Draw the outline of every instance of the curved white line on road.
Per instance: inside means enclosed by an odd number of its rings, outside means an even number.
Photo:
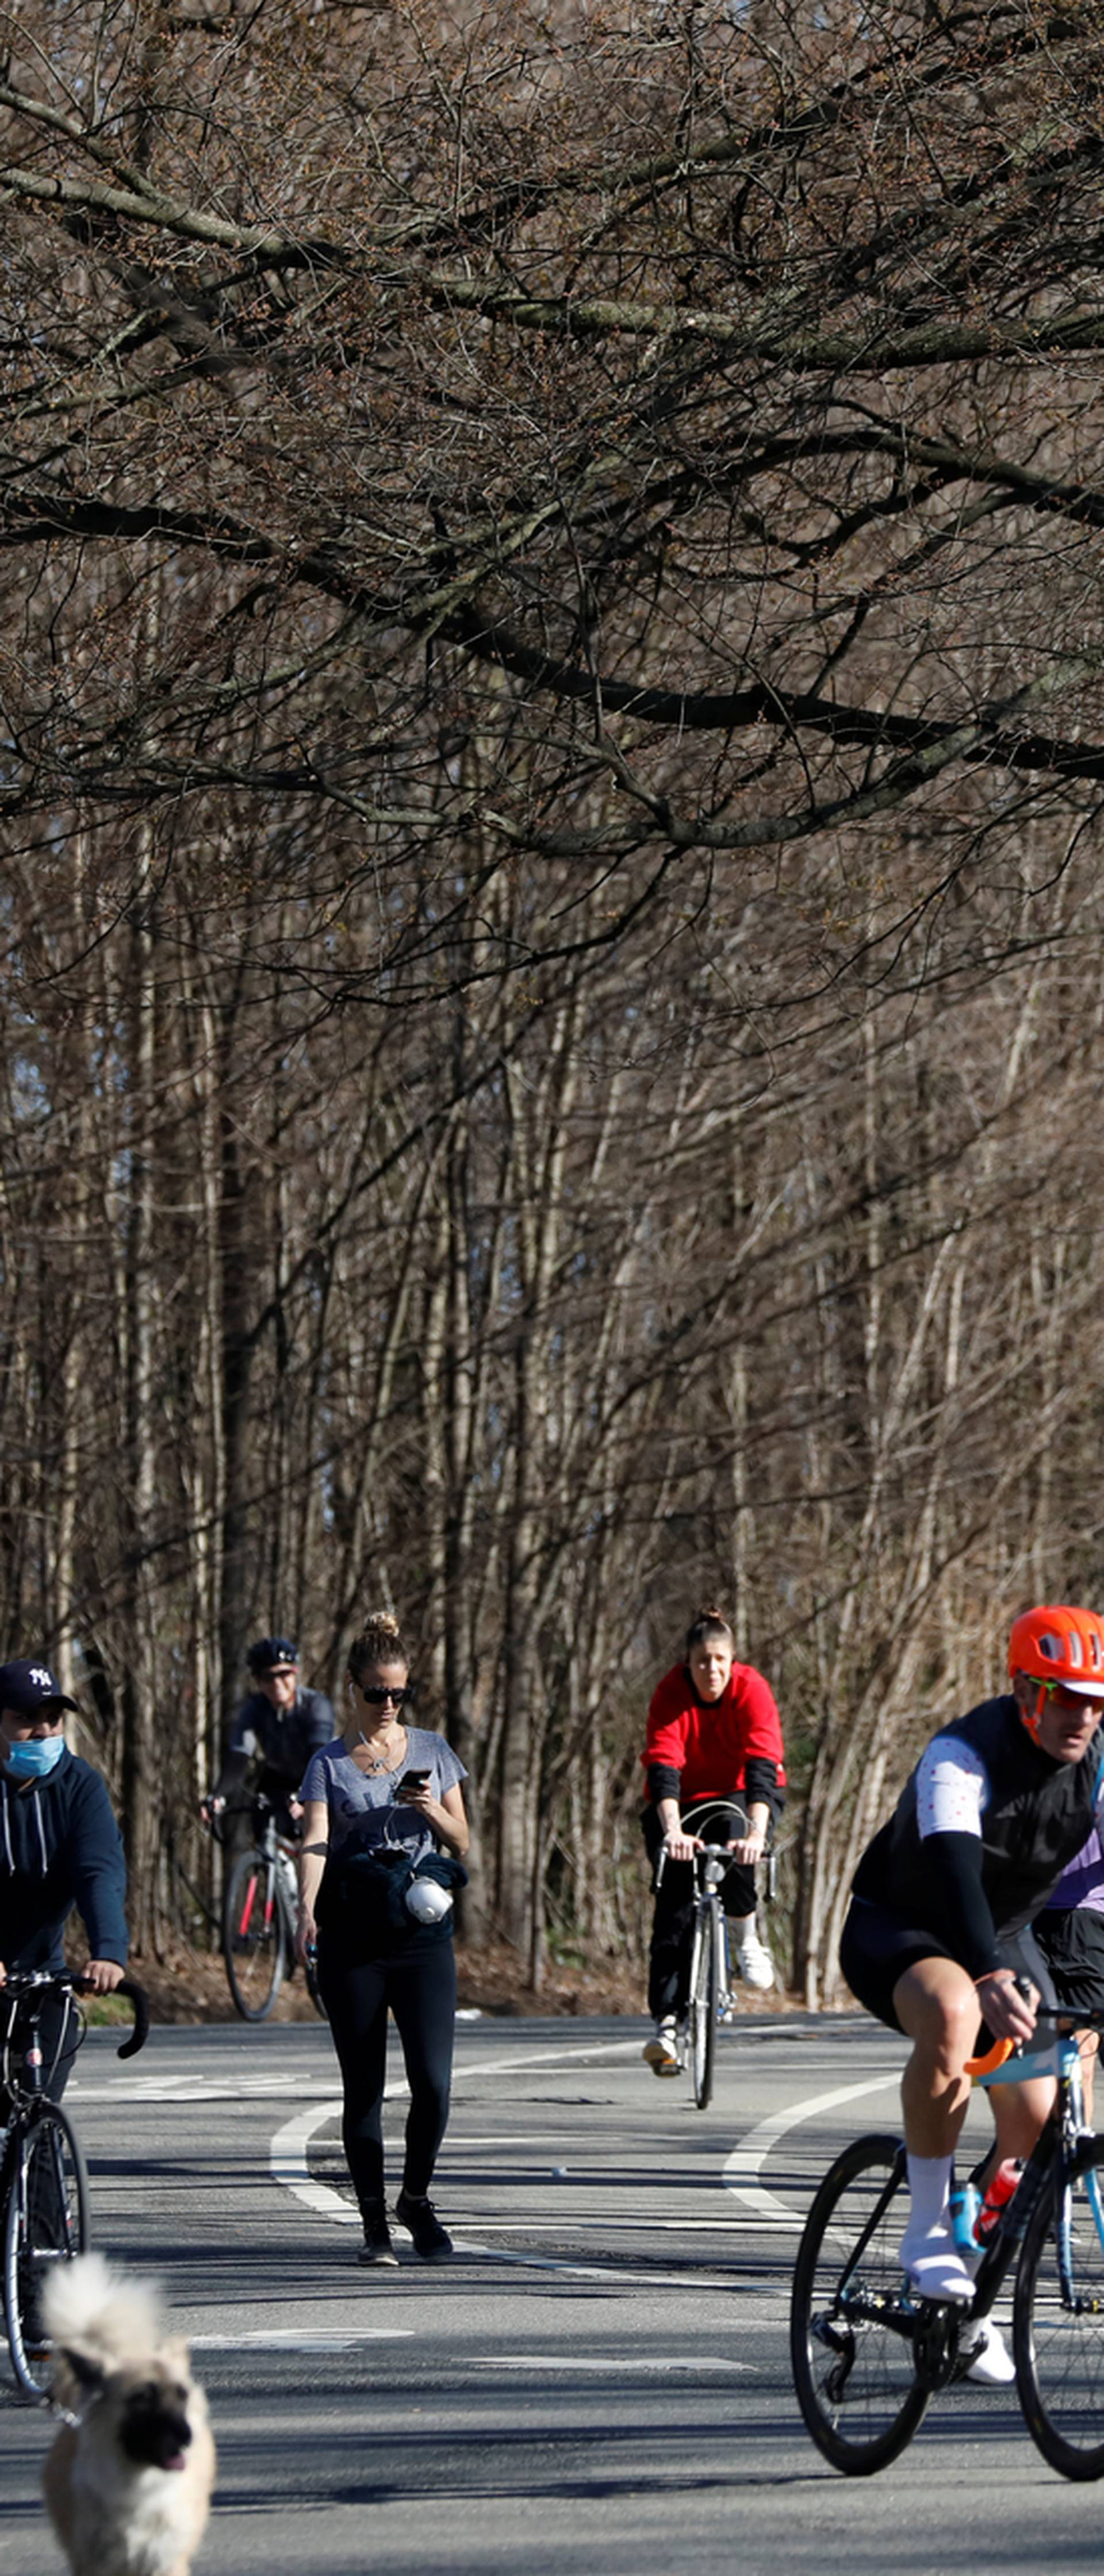
[[[360,2211],[331,2186],[316,2181],[310,2174],[306,2152],[311,2138],[332,2114],[332,2105],[315,2103],[284,2124],[271,2140],[270,2169],[273,2179],[289,2191],[306,2207],[336,2223],[360,2225]],[[454,2233],[453,2242],[457,2255],[584,2279],[615,2280],[623,2285],[646,2283],[652,2290],[672,2284],[685,2289],[689,2275],[684,2272],[633,2272],[619,2265],[578,2262],[526,2252],[521,2253],[469,2239]]]
[[[804,2223],[804,2213],[797,2213],[759,2181],[762,2166],[780,2136],[818,2114],[900,2083],[901,2068],[896,2066],[878,2077],[807,2099],[785,2111],[771,2115],[751,2129],[726,2160],[722,2174],[723,2186],[735,2192],[745,2206],[760,2217],[767,2216],[797,2231]]]
[[[333,2101],[341,2096],[327,2093],[280,2127],[270,2143],[270,2170],[275,2181],[293,2193],[305,2206],[341,2224],[359,2224],[359,2211],[331,2187],[315,2181],[309,2173],[307,2154],[310,2139],[332,2112]],[[640,2043],[636,2040],[545,2049],[522,2055],[513,2052],[459,2068],[454,2079],[454,2091],[475,2076],[508,2074],[520,2068],[551,2065],[635,2053]],[[384,2100],[407,2097],[408,2089],[404,2082],[386,2085]],[[464,2245],[464,2252],[491,2252],[486,2248]],[[510,2261],[524,2259],[496,2252],[496,2259]]]
[[[332,2114],[330,2105],[314,2103],[285,2123],[275,2134],[270,2145],[270,2170],[275,2181],[288,2190],[305,2206],[341,2224],[360,2225],[360,2210],[330,2186],[317,2182],[310,2176],[306,2151],[312,2136]]]

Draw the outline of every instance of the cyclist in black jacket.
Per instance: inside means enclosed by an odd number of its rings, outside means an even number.
[[[64,1967],[63,1935],[67,1918],[75,1905],[84,1922],[90,1957],[82,1976],[93,1991],[110,1993],[124,1976],[129,1941],[124,1911],[126,1876],[122,1845],[105,1784],[98,1770],[68,1749],[63,1732],[64,1711],[76,1709],[42,1659],[18,1659],[0,1667],[0,2018],[3,2014],[2,1987],[8,1972]],[[43,2008],[45,2088],[54,2100],[60,2100],[75,2052],[76,2031],[66,2004],[50,1999]]]
[[[200,1807],[208,1820],[237,1798],[253,1765],[255,1789],[276,1805],[278,1829],[286,1833],[296,1829],[303,1810],[297,1794],[312,1755],[333,1741],[338,1731],[331,1702],[325,1694],[299,1685],[299,1647],[284,1636],[264,1637],[249,1648],[246,1661],[255,1686],[238,1709],[230,1729],[219,1777]]]
[[[1100,1817],[1104,1777],[1104,1622],[1092,1611],[1064,1606],[1035,1608],[1016,1619],[1008,1646],[1012,1692],[982,1704],[934,1736],[902,1793],[895,1814],[868,1848],[857,1870],[839,1952],[844,1975],[860,2002],[914,2042],[901,2087],[912,2208],[900,2256],[914,2287],[925,2296],[968,2301],[973,2279],[952,2234],[948,2203],[953,2153],[970,2093],[964,2064],[979,2046],[979,2018],[992,2037],[1030,2043],[1039,2001],[1054,2004],[1054,1989],[1030,1925]],[[1029,2155],[1053,2102],[1053,2078],[1040,2074],[993,2089],[999,2157]],[[978,2369],[972,2376],[1012,2377],[1012,2366]],[[1025,1998],[1016,1980],[1026,1975],[1035,1991]]]

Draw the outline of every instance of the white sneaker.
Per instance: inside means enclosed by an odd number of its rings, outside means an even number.
[[[974,2284],[954,2240],[947,2218],[927,2230],[916,2228],[911,2218],[898,2252],[900,2261],[915,2294],[930,2299],[968,2303],[974,2296]]]
[[[765,1991],[775,1984],[775,1972],[769,1952],[760,1940],[755,1930],[751,1928],[742,1938],[737,1949],[737,1960],[740,1972],[746,1983],[756,1990]]]
[[[654,2036],[645,2045],[642,2052],[644,2060],[651,2065],[657,2077],[674,2076],[679,2072],[676,2020],[672,2015],[657,2021]]]
[[[960,2353],[964,2356],[968,2353],[972,2356],[966,2376],[970,2381],[983,2385],[1002,2386],[1013,2383],[1016,2375],[1014,2362],[1006,2347],[1002,2333],[991,2319],[986,2318],[964,2328],[960,2340]]]

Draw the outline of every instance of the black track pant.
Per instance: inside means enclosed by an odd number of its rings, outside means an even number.
[[[53,1995],[46,1997],[40,2008],[39,2041],[43,2059],[43,2091],[50,2100],[60,2102],[72,2068],[80,2035],[80,2020],[75,2006]],[[5,2007],[0,1988],[0,2037],[6,2033],[12,2007]],[[0,2087],[0,2122],[7,2118],[10,2108],[10,2096]]]
[[[649,1962],[648,2008],[655,2019],[684,2014],[687,2004],[692,1942],[695,1884],[693,1862],[666,1862],[656,1894]],[[732,1861],[722,1883],[721,1896],[725,1913],[738,1920],[754,1916],[756,1901],[754,1868]],[[662,1830],[654,1807],[647,1810],[643,1821],[646,1848],[654,1865],[662,1840]],[[702,1838],[713,1842],[728,1839],[728,1822],[714,1810],[702,1818]],[[698,1829],[693,1806],[683,1810],[683,1822],[690,1833]]]
[[[361,2212],[377,2211],[384,2200],[382,2117],[388,2008],[400,2034],[411,2098],[405,2133],[404,2187],[415,2197],[427,2193],[448,2118],[456,1999],[456,1971],[453,1939],[447,1938],[404,1960],[372,1960],[351,1965],[336,1957],[323,1935],[319,1947],[319,1982],[340,2064],[344,2089],[343,2144]]]

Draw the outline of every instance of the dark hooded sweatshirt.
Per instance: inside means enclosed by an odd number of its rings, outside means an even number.
[[[126,1873],[122,1844],[103,1778],[93,1767],[66,1747],[52,1772],[40,1780],[20,1781],[11,1776],[6,1764],[0,1765],[0,1959],[8,1969],[62,1968],[63,1931],[71,1909],[76,1905],[85,1926],[91,1957],[126,1963],[129,1942],[124,1912]]]

